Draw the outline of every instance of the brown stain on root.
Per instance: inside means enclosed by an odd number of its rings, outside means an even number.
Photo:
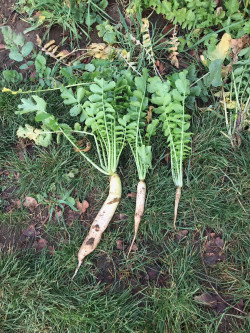
[[[100,227],[97,223],[94,227],[93,225],[93,229],[95,229],[97,231],[101,230],[100,229]]]
[[[116,198],[111,201],[107,203],[109,205],[120,201],[120,198]]]
[[[86,245],[90,245],[90,246],[94,244],[95,239],[96,238],[92,237],[86,242]]]

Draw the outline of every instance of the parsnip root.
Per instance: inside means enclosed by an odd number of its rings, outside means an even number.
[[[175,200],[174,215],[174,228],[176,228],[176,223],[178,208],[181,195],[181,187],[177,187],[176,190]]]
[[[134,232],[134,236],[128,252],[128,256],[129,255],[131,251],[136,238],[139,227],[140,222],[144,212],[145,203],[146,193],[146,184],[144,181],[140,180],[137,186],[136,206],[135,210],[134,223],[134,228],[135,228]]]
[[[122,190],[120,178],[117,174],[113,174],[110,178],[110,183],[109,194],[107,198],[96,217],[91,226],[90,230],[83,243],[78,253],[78,266],[72,278],[73,279],[76,275],[85,257],[93,251],[98,245],[101,239],[102,234],[106,229],[114,214],[119,203],[121,196],[121,190]]]

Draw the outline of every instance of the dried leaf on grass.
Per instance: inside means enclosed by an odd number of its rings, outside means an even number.
[[[155,64],[158,69],[159,73],[162,75],[166,74],[165,66],[164,63],[163,64],[160,60],[156,60],[156,63]]]
[[[249,46],[250,46],[250,37],[247,35],[245,35],[238,39],[231,39],[230,46],[232,50],[231,56],[233,60],[233,63],[236,63],[238,60],[238,55],[241,50]]]
[[[142,44],[145,49],[147,54],[147,58],[148,60],[153,62],[153,65],[155,62],[153,48],[152,46],[151,39],[149,31],[149,22],[147,18],[143,18],[142,20],[141,31],[143,40]]]
[[[35,226],[34,224],[30,224],[27,229],[26,228],[23,232],[23,235],[27,237],[31,237],[35,238],[36,234]]]
[[[188,234],[190,232],[187,230],[181,230],[176,234],[175,233],[174,238],[176,242],[179,241],[183,240]]]
[[[85,200],[81,203],[80,201],[77,201],[77,209],[79,210],[80,214],[81,214],[85,213],[88,207],[89,207],[89,203]]]
[[[230,307],[230,304],[226,301],[223,300],[220,296],[215,294],[204,293],[199,296],[194,297],[194,299],[195,301],[213,309],[218,313],[220,314],[224,312],[226,309]],[[236,306],[232,306],[236,313],[236,310],[242,311],[244,307],[244,303],[243,299],[240,299],[240,300]]]
[[[223,261],[227,258],[226,257],[224,253],[224,247],[225,243],[223,239],[219,237],[215,237],[215,235],[214,233],[210,233],[210,239],[208,240],[206,240],[205,247],[205,251],[203,256],[205,264],[212,266],[216,264],[218,262]]]
[[[36,43],[46,55],[48,55],[53,58],[57,60],[62,60],[70,54],[70,52],[66,50],[63,50],[59,52],[57,52],[58,48],[60,47],[62,42],[61,42],[57,45],[56,46],[55,40],[51,40],[43,46],[42,45],[42,41],[39,36],[40,35],[36,35],[37,39],[36,38]]]
[[[88,47],[86,55],[88,56],[92,56],[98,59],[104,59],[102,60],[108,59],[111,57],[114,52],[115,48],[104,43],[93,43],[88,46]]]
[[[177,68],[179,68],[179,61],[177,57],[179,53],[178,51],[178,47],[180,43],[179,42],[177,35],[177,29],[175,25],[175,27],[171,38],[171,41],[169,41],[169,44],[173,46],[168,49],[168,52],[170,52],[170,54],[168,58],[170,59],[172,64]]]
[[[34,198],[27,196],[26,196],[24,201],[23,206],[29,208],[31,210],[35,209],[38,205],[37,200]]]
[[[123,241],[119,239],[117,240],[116,241],[116,249],[121,250],[123,250]]]
[[[37,241],[34,242],[34,245],[33,245],[37,252],[40,252],[41,251],[48,246],[48,241],[46,239],[42,238],[40,238],[37,243]]]

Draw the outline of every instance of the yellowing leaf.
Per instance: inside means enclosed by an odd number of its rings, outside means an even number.
[[[112,54],[112,53],[115,49],[113,47],[109,46],[104,43],[93,43],[89,45],[87,52],[89,56],[92,56],[99,59],[109,59]]]
[[[44,15],[40,15],[42,16],[39,16],[38,23],[41,24],[43,23],[46,18]]]
[[[216,45],[216,49],[214,51],[210,52],[208,52],[208,58],[212,61],[219,59],[224,60],[226,57],[227,53],[228,53],[232,37],[228,34],[226,32],[222,37],[220,42]]]
[[[237,104],[236,101],[227,100],[229,101],[227,101],[226,99],[226,103],[225,104],[226,104],[226,108],[229,109],[236,109]],[[221,104],[224,105],[224,102],[225,101],[220,101]]]

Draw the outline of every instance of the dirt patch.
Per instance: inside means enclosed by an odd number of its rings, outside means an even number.
[[[16,2],[16,0],[0,0],[0,27],[6,25],[10,26],[16,33],[23,33],[25,29],[29,27],[30,25],[22,20],[21,19],[17,12],[14,10],[14,6]],[[8,56],[9,52],[9,50],[1,50],[0,53],[0,68],[7,68],[15,64],[15,61],[11,60]],[[25,35],[26,41],[32,41],[35,45],[36,37],[36,31],[33,31]],[[0,31],[0,44],[4,44],[4,39],[1,30]]]

